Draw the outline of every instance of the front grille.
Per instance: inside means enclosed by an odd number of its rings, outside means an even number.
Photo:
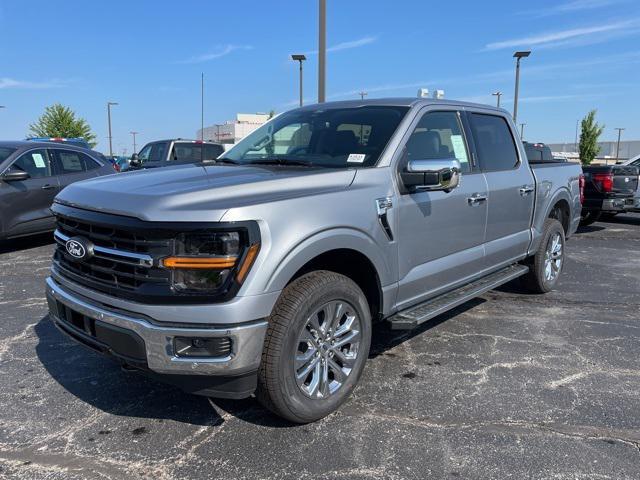
[[[149,230],[143,231],[136,227],[117,224],[119,217],[100,214],[100,222],[56,214],[57,228],[54,237],[58,245],[53,260],[55,269],[60,275],[89,287],[112,295],[138,298],[171,294],[171,272],[159,266],[158,259],[173,254],[173,232]],[[65,245],[68,238],[81,237],[91,242],[94,246],[95,254],[88,259],[78,260],[68,254]],[[114,222],[108,225],[109,220]]]

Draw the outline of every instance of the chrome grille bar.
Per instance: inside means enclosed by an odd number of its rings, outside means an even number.
[[[137,253],[115,249],[94,245],[93,249],[95,257],[129,265],[148,267],[153,267],[153,259],[150,255]],[[56,229],[54,235],[55,240],[62,246],[71,238]]]

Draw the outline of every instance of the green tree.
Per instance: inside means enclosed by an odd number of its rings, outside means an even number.
[[[592,110],[581,120],[581,132],[579,144],[579,155],[582,165],[590,165],[599,152],[598,140],[604,129],[605,125],[599,125],[595,120],[596,110]]]
[[[30,132],[29,137],[54,137],[77,138],[84,138],[92,148],[97,144],[95,135],[86,121],[82,118],[76,117],[75,112],[59,103],[46,107],[42,116],[34,123],[29,126]]]

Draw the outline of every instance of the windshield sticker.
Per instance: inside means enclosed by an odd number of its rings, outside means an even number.
[[[357,154],[353,153],[349,155],[347,159],[347,163],[363,163],[366,157],[366,154]]]
[[[34,161],[36,168],[46,168],[46,167],[42,154],[38,153],[32,153],[32,157]]]
[[[461,163],[468,163],[467,155],[465,147],[464,142],[461,135],[451,135],[451,141],[456,159]]]

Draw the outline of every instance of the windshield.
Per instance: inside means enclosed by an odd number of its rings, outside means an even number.
[[[264,163],[303,165],[332,168],[365,167],[374,166],[395,130],[409,109],[408,107],[386,106],[369,106],[350,108],[323,108],[319,106],[313,110],[296,110],[285,113],[275,118],[252,133],[225,154],[224,158],[241,164]]]
[[[10,155],[16,151],[16,149],[14,148],[10,148],[0,147],[0,164],[6,160]]]

